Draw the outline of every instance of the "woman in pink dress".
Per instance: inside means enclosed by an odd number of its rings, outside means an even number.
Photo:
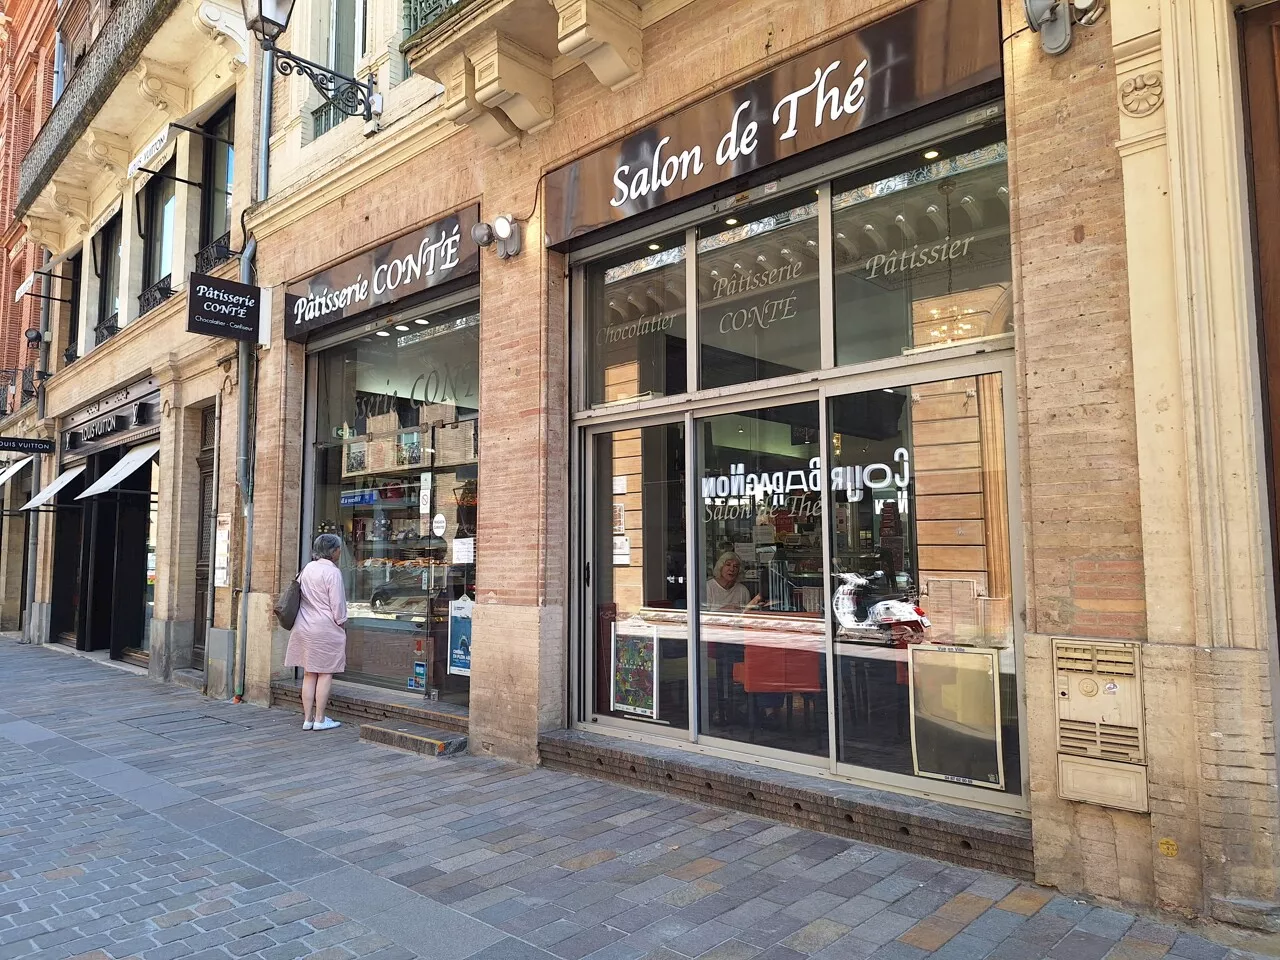
[[[302,696],[304,715],[303,730],[329,730],[341,726],[340,722],[325,716],[333,675],[345,671],[346,636],[345,625],[347,618],[344,583],[337,561],[342,549],[342,541],[336,534],[326,533],[318,536],[313,543],[312,561],[304,567],[298,578],[301,591],[301,603],[287,646],[285,665],[304,669]]]

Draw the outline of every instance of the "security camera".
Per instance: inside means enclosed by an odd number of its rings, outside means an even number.
[[[471,235],[474,242],[481,247],[487,247],[493,244],[495,240],[495,234],[494,229],[490,224],[483,222],[478,222],[471,227]]]

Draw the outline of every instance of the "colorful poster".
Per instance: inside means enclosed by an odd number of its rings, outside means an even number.
[[[414,663],[414,673],[415,687],[418,689],[425,689],[427,680],[427,664],[423,661],[418,661]]]
[[[657,687],[657,655],[658,632],[656,627],[650,628],[652,632],[648,634],[627,633],[619,636],[616,622],[611,627],[613,636],[612,658],[611,706],[613,710],[658,719],[656,695]]]
[[[475,602],[465,596],[449,603],[449,639],[447,672],[453,675],[470,676],[471,667],[472,610]]]

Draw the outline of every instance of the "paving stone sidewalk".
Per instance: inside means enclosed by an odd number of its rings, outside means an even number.
[[[434,760],[360,742],[353,726],[321,734],[302,733],[296,714],[216,701],[53,651],[0,640],[0,960],[12,958],[342,960],[355,957],[383,960],[861,960],[1038,960],[1211,960],[1253,956],[1172,927],[1079,902],[997,876],[554,771],[527,769],[471,756]]]

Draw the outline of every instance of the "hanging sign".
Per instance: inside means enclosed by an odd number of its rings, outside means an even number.
[[[470,676],[471,668],[472,611],[475,603],[469,598],[464,596],[458,600],[449,602],[449,640],[447,672],[454,675]]]
[[[478,222],[479,206],[471,206],[342,262],[321,273],[287,287],[285,299],[285,336],[291,340],[305,340],[311,332],[354,316],[369,309],[388,304],[479,270],[479,248],[472,239],[471,228]]]
[[[127,169],[127,177],[132,179],[141,167],[145,166],[159,154],[168,145],[170,133],[170,127],[167,123],[152,140],[148,142],[130,162]]]
[[[16,452],[30,454],[52,454],[56,448],[53,441],[47,440],[23,438],[19,437],[0,437],[0,451],[9,452]]]
[[[660,120],[547,176],[547,241],[551,246],[625,219],[988,82],[1001,78],[999,5],[989,0],[925,0],[787,62],[768,72]]]
[[[208,336],[255,342],[259,338],[262,297],[261,288],[211,276],[193,273],[189,277],[188,291],[187,331]]]

